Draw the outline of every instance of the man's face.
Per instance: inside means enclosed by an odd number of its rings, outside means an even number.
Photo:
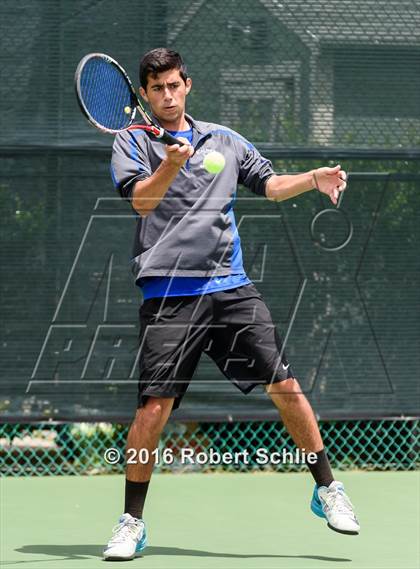
[[[183,115],[185,108],[185,99],[191,88],[191,79],[187,78],[186,84],[183,80],[178,69],[173,69],[165,72],[159,73],[155,78],[149,73],[147,86],[146,90],[140,87],[140,94],[149,104],[153,113],[159,120],[164,127],[173,123],[177,123]]]

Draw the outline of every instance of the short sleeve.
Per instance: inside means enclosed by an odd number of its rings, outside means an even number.
[[[143,135],[136,136],[129,131],[125,131],[116,135],[113,146],[111,164],[111,175],[114,185],[123,198],[131,198],[133,183],[136,181],[148,178],[151,174],[150,162],[147,154],[146,145]]]
[[[238,183],[243,185],[248,188],[256,194],[264,196],[266,195],[265,190],[267,181],[271,176],[275,174],[271,162],[263,157],[254,146],[248,143],[245,155],[241,162],[238,179]]]

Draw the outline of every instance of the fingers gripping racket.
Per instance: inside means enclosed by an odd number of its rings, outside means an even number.
[[[142,105],[125,70],[113,59],[106,54],[98,53],[91,53],[82,58],[77,67],[75,75],[75,84],[77,97],[80,108],[91,124],[104,132],[115,134],[119,132],[130,128],[138,110],[147,125],[135,125],[135,127],[149,132],[161,142],[169,145],[180,144],[180,141],[160,127],[155,124]]]

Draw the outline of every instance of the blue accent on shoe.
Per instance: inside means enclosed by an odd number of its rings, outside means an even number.
[[[321,502],[318,496],[317,486],[315,486],[310,506],[313,513],[319,517],[324,518],[326,519],[326,515],[323,511]]]
[[[147,545],[146,527],[144,527],[144,529],[143,534],[141,539],[138,543],[136,547],[135,554],[139,553],[145,549]]]

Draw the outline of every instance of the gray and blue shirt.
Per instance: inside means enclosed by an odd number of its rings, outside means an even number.
[[[242,184],[258,195],[264,195],[267,179],[274,174],[271,163],[262,157],[252,144],[234,131],[223,126],[194,120],[187,114],[186,118],[192,129],[192,144],[196,151],[180,171],[157,207],[146,217],[138,215],[131,266],[136,283],[142,286],[145,297],[187,294],[195,294],[234,287],[249,282],[244,272],[241,247],[233,210],[238,184]],[[117,135],[114,142],[111,167],[112,179],[122,198],[130,199],[135,182],[151,176],[165,156],[164,146],[139,129],[132,128]],[[205,154],[215,150],[222,153],[227,161],[224,170],[216,175],[208,173],[202,165]]]

